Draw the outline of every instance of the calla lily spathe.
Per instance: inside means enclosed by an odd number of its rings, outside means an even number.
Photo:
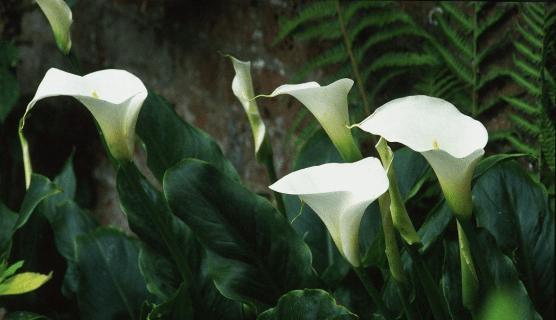
[[[329,163],[300,170],[289,174],[270,186],[270,189],[281,193],[297,195],[312,208],[324,223],[339,251],[352,265],[358,267],[360,263],[359,242],[359,229],[361,220],[366,208],[380,196],[388,190],[389,182],[385,171],[378,159],[370,157],[353,163]]]
[[[70,34],[70,30],[72,22],[72,13],[69,7],[64,0],[35,0],[47,18],[53,32],[57,46],[64,54],[68,54],[71,48],[72,43]]]
[[[292,85],[288,84],[280,86],[269,95],[262,95],[257,97],[273,97],[284,94],[291,95],[301,102],[316,118],[346,161],[353,161],[361,159],[361,154],[348,127],[349,123],[348,104],[348,94],[353,84],[353,80],[344,78],[336,81],[326,86],[321,86],[316,82],[310,82]]]
[[[356,126],[367,132],[384,137],[388,141],[401,143],[422,154],[427,160],[435,172],[450,207],[459,217],[469,217],[472,211],[471,192],[471,182],[474,170],[484,153],[484,148],[488,140],[488,134],[486,128],[479,122],[463,114],[452,104],[442,99],[421,95],[395,99],[378,108],[374,113]]]
[[[28,114],[38,101],[45,98],[56,96],[71,96],[77,99],[90,111],[100,127],[110,151],[115,158],[120,160],[131,159],[134,151],[135,133],[135,127],[139,113],[143,103],[147,96],[147,90],[141,80],[132,74],[123,70],[110,69],[94,72],[81,77],[55,68],[50,68],[41,82],[34,97],[29,103],[21,123],[23,129],[24,122]]]
[[[266,127],[260,115],[256,101],[254,99],[254,92],[250,70],[251,65],[250,61],[242,61],[230,56],[229,56],[232,61],[233,66],[236,73],[232,81],[232,90],[234,94],[238,99],[242,105],[247,115],[253,133],[255,149],[255,155],[258,156],[266,134]]]

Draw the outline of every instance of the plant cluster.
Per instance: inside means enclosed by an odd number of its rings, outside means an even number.
[[[314,82],[281,85],[269,94],[256,95],[248,62],[227,56],[236,73],[230,87],[244,109],[253,134],[254,155],[267,169],[272,193],[266,198],[247,189],[233,166],[208,134],[182,120],[164,98],[149,90],[138,77],[124,70],[106,69],[83,75],[70,41],[71,11],[63,0],[37,0],[52,27],[58,49],[74,63],[74,73],[52,68],[47,71],[19,122],[15,153],[2,164],[24,171],[25,194],[16,213],[2,202],[10,195],[2,184],[0,211],[0,319],[359,319],[548,319],[554,316],[554,213],[546,187],[515,162],[524,154],[484,154],[491,135],[477,118],[491,109],[488,85],[505,74],[525,89],[499,98],[532,118],[513,121],[532,121],[539,126],[537,156],[554,171],[544,139],[554,139],[554,127],[548,115],[554,104],[553,78],[545,59],[551,53],[546,22],[555,19],[547,4],[523,6],[527,18],[518,27],[524,39],[513,43],[520,54],[512,58],[519,70],[502,71],[488,64],[489,51],[482,48],[483,38],[511,9],[491,10],[488,5],[476,3],[467,11],[449,3],[441,3],[440,18],[433,12],[439,35],[430,35],[407,14],[384,3],[352,2],[342,9],[339,2],[319,2],[302,11],[298,17],[283,25],[279,40],[311,19],[325,20],[298,33],[301,38],[344,39],[343,43],[309,64],[303,72],[332,63],[349,62],[327,86]],[[99,223],[76,201],[77,183],[71,156],[54,180],[34,171],[26,130],[33,123],[27,120],[43,100],[56,96],[72,96],[92,114],[116,175],[119,200],[133,234]],[[257,104],[280,95],[290,96],[299,101],[318,126],[303,140],[291,172],[278,180],[274,167],[271,140]],[[3,82],[0,115],[1,126],[18,97],[12,71],[18,53],[9,43],[2,43],[0,61]],[[414,94],[391,100],[372,110],[388,83],[400,76],[417,77],[413,70],[426,66],[432,70],[406,92]],[[370,49],[401,35],[423,40],[418,52],[394,52],[390,42],[365,70],[358,68]],[[26,265],[48,267],[49,258],[35,252],[46,243],[54,246],[66,265],[64,274],[27,271]],[[52,310],[40,286],[54,282],[67,303],[63,310]],[[145,150],[152,180],[133,161],[137,140]],[[529,51],[521,41],[535,42],[531,32],[544,37],[541,46]],[[35,240],[43,225],[50,227],[48,242]],[[370,34],[367,29],[396,23],[397,27]],[[355,85],[360,96],[351,103],[347,95]],[[439,37],[446,37],[455,51],[441,44]],[[369,9],[374,14],[362,17],[360,11]],[[2,153],[14,144],[2,143]],[[2,182],[11,178],[2,170]],[[529,53],[538,60],[524,61]],[[33,309],[44,300],[47,307]],[[365,35],[363,46],[355,45]],[[352,73],[355,81],[342,76]]]

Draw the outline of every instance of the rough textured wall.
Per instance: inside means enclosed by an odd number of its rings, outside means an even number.
[[[155,90],[175,105],[177,112],[188,121],[208,132],[214,137],[239,171],[245,184],[254,191],[266,192],[268,183],[264,169],[254,159],[251,133],[243,110],[230,89],[234,73],[229,60],[221,56],[219,52],[232,54],[243,60],[251,60],[254,84],[256,93],[268,93],[285,82],[295,69],[302,65],[309,49],[289,42],[271,46],[277,31],[279,15],[290,14],[294,8],[282,0],[252,1],[212,1],[78,0],[72,9],[74,20],[72,31],[73,45],[86,72],[107,68],[119,68],[128,70],[142,79],[148,88]],[[18,70],[23,99],[31,97],[47,69],[54,66],[69,71],[69,62],[57,51],[50,29],[44,16],[37,8],[29,7],[21,18],[21,29],[16,41],[22,55]],[[285,135],[299,105],[295,100],[285,98],[260,100],[259,106],[268,126],[275,152],[275,159],[280,175],[286,172],[289,161],[288,147],[283,144]],[[96,198],[94,202],[95,212],[106,222],[113,220],[118,207],[114,190],[114,174],[95,138],[96,147],[88,151],[91,163]],[[70,112],[70,117],[57,126],[66,126],[66,135],[81,135],[82,126],[89,128],[87,134],[96,134],[85,108]],[[35,161],[41,161],[42,152],[48,154],[48,140],[35,142]],[[70,104],[71,100],[55,99],[48,104]],[[55,113],[62,112],[53,107],[39,112]]]

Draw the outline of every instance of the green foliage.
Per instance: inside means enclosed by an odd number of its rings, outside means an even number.
[[[173,212],[187,223],[201,243],[209,250],[208,261],[209,272],[219,290],[228,297],[251,304],[261,309],[274,304],[282,294],[290,290],[314,286],[314,279],[309,248],[295,232],[279,212],[266,200],[252,193],[230,178],[224,175],[211,165],[198,160],[185,159],[167,172],[164,179],[164,193]]]
[[[333,1],[323,1],[307,5],[294,17],[280,20],[280,30],[275,41],[279,42],[290,36],[299,41],[317,41],[326,49],[303,64],[290,81],[296,83],[306,79],[310,75],[319,70],[333,70],[324,80],[325,84],[342,77],[361,78],[363,89],[369,101],[365,103],[366,97],[352,97],[356,103],[352,114],[355,119],[359,119],[381,100],[379,95],[392,81],[423,67],[429,67],[438,64],[438,60],[420,44],[429,37],[422,28],[414,22],[411,16],[399,8],[398,4],[372,1],[359,1],[340,3]],[[307,122],[308,111],[301,109],[289,131],[289,137],[299,130],[295,143],[298,148],[314,134],[318,126],[311,116]],[[343,16],[340,22],[339,13]]]
[[[127,236],[120,231],[108,228],[100,228],[76,239],[76,261],[79,278],[79,290],[77,295],[81,313],[81,319],[107,320],[116,318],[139,319],[140,306],[147,297],[146,285],[139,271],[137,260],[139,249],[139,245],[137,241]]]
[[[543,187],[530,179],[519,167],[515,162],[510,161],[495,166],[478,179],[473,190],[476,208],[475,212],[479,225],[487,230],[493,235],[502,251],[513,259],[517,269],[522,276],[529,295],[536,303],[537,310],[544,312],[549,309],[553,303],[554,289],[554,213],[550,211],[546,194]]]
[[[517,130],[494,136],[498,138],[505,138],[515,150],[527,153],[538,159],[539,171],[543,170],[542,165],[546,164],[549,170],[554,173],[554,159],[555,141],[554,120],[550,120],[550,114],[554,112],[554,92],[556,85],[553,74],[548,67],[556,61],[554,51],[556,40],[554,29],[556,25],[556,11],[554,5],[542,3],[527,3],[519,6],[520,21],[516,24],[517,36],[513,43],[515,50],[513,61],[514,69],[506,72],[521,89],[515,95],[506,95],[501,98],[510,106],[512,112],[508,117],[513,123]]]
[[[431,91],[422,91],[424,86],[418,87],[419,91],[426,94],[440,97],[452,102],[461,109],[475,116],[479,115],[499,104],[498,97],[492,94],[492,84],[496,82],[498,86],[505,81],[508,75],[502,63],[504,54],[510,43],[507,33],[501,35],[502,26],[507,18],[513,15],[513,5],[508,3],[494,4],[488,4],[480,2],[457,3],[451,2],[440,2],[438,11],[432,12],[430,17],[436,26],[428,39],[433,52],[443,62],[437,72],[425,77],[426,81],[437,85],[430,87]]]
[[[334,298],[328,292],[318,289],[307,289],[303,290],[297,290],[289,292],[280,298],[276,307],[270,309],[259,315],[258,320],[300,319],[310,320],[325,319],[358,319],[358,317],[343,306],[337,304]]]

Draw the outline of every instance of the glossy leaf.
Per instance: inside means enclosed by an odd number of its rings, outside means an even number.
[[[193,306],[195,319],[202,319],[208,317],[223,319],[237,319],[239,312],[239,304],[224,297],[217,291],[211,277],[204,272],[201,266],[203,259],[204,249],[197,243],[188,227],[170,211],[161,193],[157,190],[140,174],[135,166],[129,163],[120,167],[117,179],[117,185],[123,209],[127,216],[131,228],[144,242],[140,257],[140,268],[149,292],[154,295],[156,303],[162,303],[169,300],[184,283],[188,288]],[[186,294],[181,292],[181,296]]]
[[[16,222],[18,218],[18,215],[5,206],[1,201],[0,204],[0,260],[7,259],[8,252],[11,245],[11,239]]]
[[[275,307],[266,311],[258,316],[256,320],[273,320],[290,319],[309,320],[332,319],[358,319],[358,317],[346,308],[337,304],[334,298],[328,292],[318,289],[306,289],[304,290],[296,290],[289,292],[281,297]]]
[[[193,317],[193,312],[191,304],[191,298],[188,291],[187,285],[182,285],[169,300],[155,307],[149,314],[148,318],[153,320],[160,319],[173,320],[192,319]]]
[[[419,153],[414,151],[407,147],[402,147],[394,152],[394,156],[393,163],[399,190],[402,198],[406,201],[414,196],[419,190],[426,179],[427,175],[430,171],[430,167],[424,157]]]
[[[4,280],[0,285],[0,296],[11,295],[15,295],[24,294],[36,290],[49,280],[51,279],[52,273],[46,275],[37,273],[29,272],[22,272],[14,275]]]
[[[14,231],[22,227],[27,221],[35,209],[41,201],[50,196],[60,192],[61,190],[47,178],[43,176],[36,174],[32,174],[30,187],[29,187],[22,203],[19,215],[14,227]]]
[[[143,105],[138,121],[136,132],[142,140],[147,150],[147,161],[150,169],[160,182],[166,170],[184,158],[196,158],[210,163],[227,175],[235,180],[239,180],[239,176],[232,165],[223,155],[217,143],[207,134],[182,120],[162,97],[150,92]]]
[[[523,278],[526,287],[541,312],[552,308],[554,291],[554,212],[550,212],[547,196],[544,188],[530,179],[526,172],[515,162],[504,162],[493,167],[479,178],[474,186],[473,193],[475,200],[475,214],[479,225],[489,231],[505,254],[512,256],[516,261],[516,266]]]
[[[250,303],[256,306],[270,306],[284,293],[290,290],[310,286],[313,280],[313,272],[311,266],[311,255],[308,247],[275,208],[265,199],[253,193],[206,162],[187,158],[166,172],[163,186],[165,195],[173,212],[187,223],[201,243],[208,249],[209,259],[208,267],[218,289],[227,297]]]
[[[80,281],[77,295],[82,319],[107,320],[121,318],[138,319],[141,305],[147,298],[147,292],[145,284],[138,267],[138,246],[137,241],[130,238],[120,231],[108,228],[101,228],[89,234],[78,238],[77,243],[77,263]]]

